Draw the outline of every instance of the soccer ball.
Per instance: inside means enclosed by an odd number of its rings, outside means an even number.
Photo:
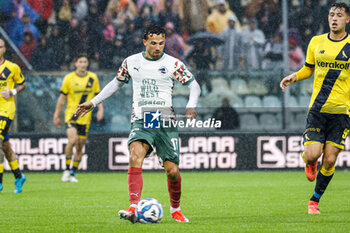
[[[163,209],[161,203],[156,200],[156,199],[151,198],[147,198],[142,200],[138,203],[136,210],[136,215],[138,222],[145,223],[157,223],[162,219],[163,215]]]

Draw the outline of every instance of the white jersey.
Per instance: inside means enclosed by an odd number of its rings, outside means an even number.
[[[158,109],[162,112],[167,113],[167,117],[174,117],[174,113],[172,103],[172,95],[175,79],[184,85],[188,84],[195,79],[192,74],[181,61],[173,57],[163,53],[162,57],[157,60],[153,60],[146,58],[144,52],[141,53],[135,54],[126,58],[119,69],[116,77],[118,81],[128,83],[131,78],[133,82],[133,109],[132,120],[143,119],[143,111],[153,109],[153,110]]]

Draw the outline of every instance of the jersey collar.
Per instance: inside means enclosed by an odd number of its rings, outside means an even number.
[[[330,38],[330,33],[328,33],[328,36],[327,36],[329,40],[333,41],[334,42],[340,42],[344,40],[348,37],[348,32],[346,35],[343,39],[339,40],[334,40]]]
[[[145,52],[142,52],[142,55],[146,60],[151,61],[155,61],[160,60],[164,55],[164,51],[162,54],[160,58],[156,59],[152,59],[148,58],[145,56]]]
[[[77,77],[83,78],[87,76],[88,76],[88,71],[84,76],[80,76],[75,70],[74,73],[75,73]]]

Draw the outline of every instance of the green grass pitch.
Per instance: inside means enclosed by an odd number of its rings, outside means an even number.
[[[345,171],[336,171],[335,175],[321,201],[320,206],[321,216],[307,216],[307,203],[313,191],[315,183],[311,183],[307,181],[303,172],[182,172],[182,211],[189,219],[191,223],[177,223],[169,215],[169,199],[167,190],[165,173],[143,173],[144,182],[142,198],[152,197],[157,199],[162,203],[164,210],[164,216],[160,224],[132,224],[126,220],[121,220],[116,216],[117,210],[128,208],[127,172],[119,173],[77,173],[78,183],[64,183],[60,181],[61,173],[26,173],[27,179],[23,193],[18,195],[14,195],[14,179],[11,173],[4,173],[4,189],[0,194],[0,232],[122,232],[180,232],[184,233],[193,232],[330,232],[350,232],[350,173]]]

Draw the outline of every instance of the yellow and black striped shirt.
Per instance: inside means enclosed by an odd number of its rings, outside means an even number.
[[[309,109],[320,112],[335,114],[349,114],[350,108],[350,61],[349,63],[350,55],[350,38],[348,35],[343,39],[339,41],[332,40],[329,36],[329,32],[318,36],[314,36],[311,40],[308,47],[305,66],[312,68],[315,68],[313,91],[310,102]]]
[[[12,89],[15,87],[15,83],[20,84],[24,83],[25,81],[20,68],[18,65],[7,60],[6,59],[4,63],[0,65],[0,93],[1,93],[4,88]],[[13,120],[14,116],[15,116],[16,108],[14,96],[12,96],[8,99],[3,98],[0,94],[0,117],[1,116],[3,116]]]
[[[62,87],[60,91],[63,94],[67,96],[67,106],[65,112],[65,122],[67,123],[73,121],[79,124],[90,124],[92,114],[91,112],[87,113],[84,117],[76,118],[73,116],[78,105],[82,103],[90,101],[94,96],[100,92],[99,80],[96,74],[92,72],[88,72],[84,77],[78,76],[75,72],[71,72],[64,77],[63,83]]]

